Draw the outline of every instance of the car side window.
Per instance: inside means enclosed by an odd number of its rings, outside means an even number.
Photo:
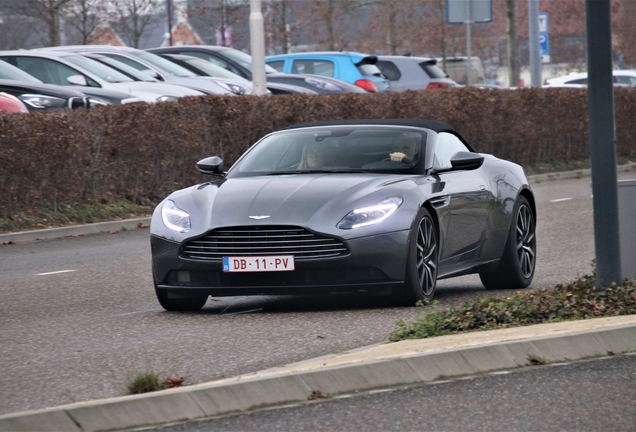
[[[283,72],[284,66],[284,60],[281,60],[277,61],[273,61],[267,62],[267,64],[279,72]]]
[[[442,132],[438,133],[435,145],[433,168],[451,168],[452,166],[450,160],[457,152],[464,151],[470,151],[462,141],[456,136],[450,133]]]
[[[63,86],[67,86],[71,85],[66,78],[76,75],[84,75],[74,69],[53,60],[29,57],[16,57],[16,63],[19,68],[34,76],[44,82]],[[94,81],[85,76],[89,86],[99,86]]]
[[[378,60],[376,65],[385,76],[391,81],[398,81],[402,75],[400,71],[394,63],[389,61]]]
[[[613,79],[614,83],[624,84],[629,85],[633,85],[632,79],[630,77],[626,76],[614,76]]]
[[[292,64],[292,73],[303,74],[313,74],[331,77],[335,76],[334,75],[334,63],[330,61],[326,60],[294,60]]]
[[[54,84],[60,84],[54,81],[54,79],[52,75],[48,69],[46,64],[43,60],[38,58],[20,57],[16,57],[15,62],[16,66],[27,73],[37,78],[45,83]]]

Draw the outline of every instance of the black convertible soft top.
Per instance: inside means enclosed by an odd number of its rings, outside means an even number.
[[[442,122],[433,120],[411,119],[361,119],[359,120],[339,120],[327,121],[311,122],[292,125],[281,129],[282,130],[309,127],[331,126],[338,125],[385,125],[406,126],[424,128],[430,129],[436,132],[450,132],[456,135],[460,134],[451,126]]]
[[[286,130],[299,128],[328,126],[351,125],[375,125],[380,126],[384,125],[393,126],[405,126],[430,129],[438,133],[443,132],[451,133],[457,137],[472,150],[472,148],[456,129],[446,123],[434,120],[414,119],[362,119],[358,120],[339,120],[312,122],[297,124],[282,128],[279,130]]]

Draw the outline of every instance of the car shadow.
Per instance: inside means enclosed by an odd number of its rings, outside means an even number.
[[[196,313],[205,314],[222,315],[285,313],[339,311],[371,309],[404,308],[393,305],[389,291],[380,293],[352,292],[309,295],[265,295],[226,297],[211,297],[202,310]],[[465,301],[471,300],[477,297],[484,297],[496,295],[496,292],[487,290],[482,286],[450,286],[437,289],[434,299],[437,303],[438,308],[450,307]],[[416,307],[415,303],[412,307]]]

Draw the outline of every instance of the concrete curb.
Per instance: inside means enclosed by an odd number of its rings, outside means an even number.
[[[143,218],[137,218],[89,224],[26,231],[4,234],[0,234],[0,244],[17,243],[39,240],[47,240],[68,237],[80,236],[105,232],[125,230],[130,230],[144,227],[148,227],[151,217],[145,217]]]
[[[329,365],[329,359],[323,358],[299,363],[300,369],[294,371],[294,365],[219,381],[146,394],[77,403],[47,409],[0,416],[0,431],[80,431],[85,432],[118,430],[205,418],[266,407],[307,401],[312,394],[328,397],[390,387],[419,384],[439,380],[501,371],[530,365],[532,356],[546,363],[571,361],[636,351],[636,316],[624,316],[562,323],[544,324],[522,328],[495,330],[484,336],[477,332],[464,335],[455,335],[383,345],[382,349],[388,354],[378,357],[374,352],[374,347],[358,350],[340,364]],[[462,344],[457,341],[462,339],[469,342]],[[479,343],[482,339],[490,342]]]
[[[542,183],[548,181],[568,179],[574,179],[587,177],[591,177],[591,169],[582,169],[570,171],[560,172],[541,174],[528,176],[529,183]],[[618,165],[617,168],[617,172],[621,172],[636,171],[636,163],[628,163],[630,164]]]

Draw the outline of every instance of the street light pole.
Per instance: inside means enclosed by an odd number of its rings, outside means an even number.
[[[471,25],[472,17],[471,2],[466,0],[466,51],[467,61],[466,65],[467,71],[467,76],[466,85],[471,85],[472,81],[471,79],[472,71],[472,56]]]
[[[616,153],[612,66],[611,21],[610,0],[586,0],[586,21],[588,64],[588,100],[590,152],[592,172],[592,182],[596,270],[597,277],[596,284],[597,289],[610,286],[612,282],[621,283],[621,257],[618,221],[618,194],[616,162]]]
[[[250,14],[249,18],[250,28],[250,40],[252,63],[252,69],[253,95],[263,95],[267,93],[265,73],[265,69],[264,26],[261,5],[261,0],[250,0]]]
[[[541,51],[539,37],[539,0],[528,0],[529,32],[530,69],[531,71],[531,87],[541,87],[542,83],[541,70]]]

